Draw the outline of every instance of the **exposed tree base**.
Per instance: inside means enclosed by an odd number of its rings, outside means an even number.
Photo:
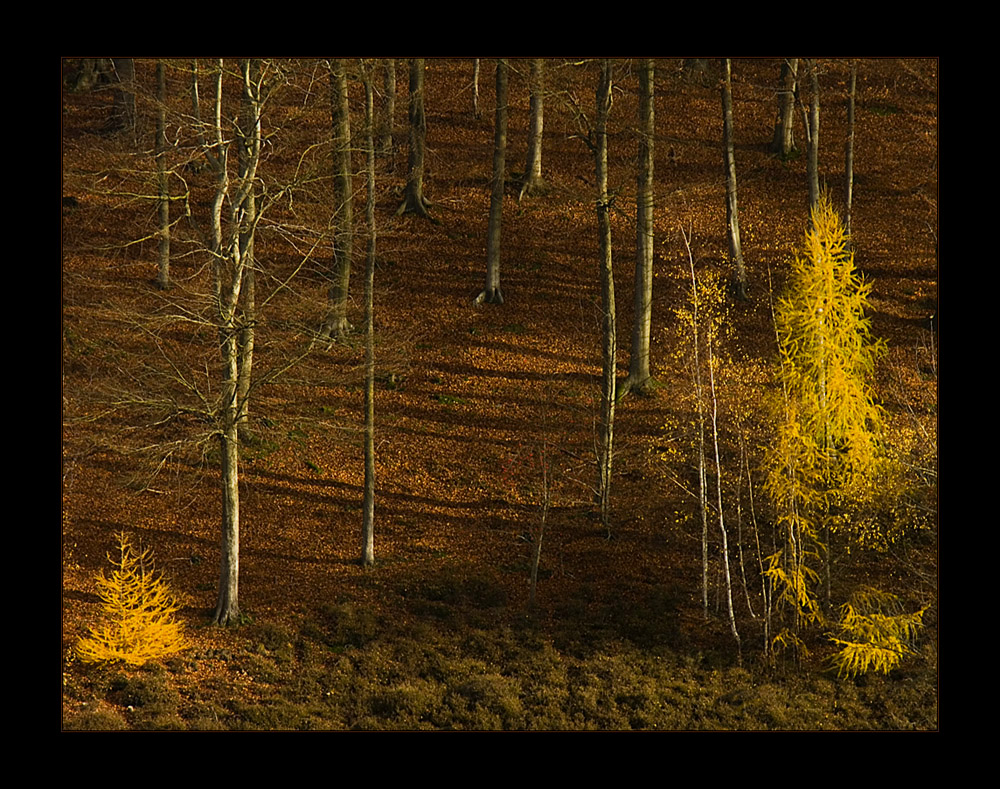
[[[238,606],[230,605],[228,600],[224,602],[220,601],[212,615],[212,623],[222,627],[239,625],[241,621],[241,614]]]
[[[547,195],[551,192],[551,187],[543,178],[538,177],[523,180],[518,197],[520,203],[525,196],[532,197],[539,197]]]
[[[174,285],[170,279],[163,280],[158,277],[151,282],[157,289],[166,291],[174,288]]]
[[[486,303],[497,305],[501,305],[504,303],[504,299],[502,291],[499,287],[495,289],[485,290],[480,292],[474,300],[475,305]]]
[[[734,278],[731,283],[730,288],[732,296],[735,300],[743,302],[751,301],[748,291],[746,283],[738,278]]]
[[[349,322],[346,317],[337,317],[331,316],[326,321],[320,330],[319,335],[320,339],[328,342],[328,348],[335,342],[342,342],[352,332],[354,328]]]
[[[616,402],[621,402],[624,398],[630,394],[634,394],[640,397],[652,397],[660,385],[653,377],[649,376],[642,380],[637,380],[630,375],[618,384],[616,391]]]
[[[429,214],[429,209],[434,204],[422,196],[416,196],[409,192],[396,212],[396,216],[400,216],[406,214],[415,214],[430,221],[435,224],[439,224],[438,220]]]
[[[801,151],[796,147],[793,146],[788,152],[782,150],[780,144],[776,146],[772,145],[769,152],[778,159],[783,162],[794,161],[801,157]]]

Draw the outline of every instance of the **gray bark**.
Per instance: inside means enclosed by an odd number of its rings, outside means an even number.
[[[612,474],[616,384],[616,318],[611,239],[610,206],[608,191],[608,167],[607,122],[611,104],[612,66],[610,59],[601,61],[601,71],[596,93],[595,166],[598,193],[597,208],[599,243],[599,267],[602,319],[602,392],[598,442],[598,493],[601,521],[610,536],[610,500]]]
[[[519,201],[525,196],[540,193],[545,187],[542,175],[542,148],[544,121],[544,59],[539,58],[532,60],[530,82],[530,120],[527,157]]]
[[[133,142],[136,129],[136,108],[134,58],[112,58],[113,74],[116,86],[113,93],[112,116],[109,126],[109,132],[125,132],[133,136]]]
[[[426,120],[424,106],[424,74],[425,68],[424,59],[412,59],[410,63],[409,78],[409,164],[408,177],[403,202],[396,214],[414,213],[429,219],[428,208],[431,204],[423,195],[424,158],[426,134]]]
[[[386,58],[384,61],[382,114],[378,148],[380,156],[386,160],[388,170],[392,171],[394,167],[395,149],[393,139],[395,111],[396,82],[395,63],[395,58]]]
[[[649,360],[652,305],[653,268],[654,158],[655,115],[654,110],[654,64],[652,59],[646,59],[639,64],[639,150],[637,168],[637,211],[636,230],[637,236],[633,308],[633,320],[629,374],[623,385],[623,394],[635,389],[640,390],[650,383],[651,377]]]
[[[480,61],[479,57],[473,60],[473,78],[472,82],[473,102],[473,115],[476,120],[480,119],[481,115],[479,104],[479,83]]]
[[[375,360],[374,351],[374,284],[376,241],[375,210],[375,169],[374,116],[372,75],[369,70],[362,70],[366,99],[366,143],[367,179],[366,221],[368,228],[368,241],[366,265],[365,288],[366,353],[364,458],[365,462],[361,562],[366,567],[374,565],[375,455],[374,434],[375,430],[374,395]]]
[[[783,159],[789,158],[794,153],[794,120],[795,98],[797,90],[798,68],[798,58],[785,58],[782,63],[778,89],[778,114],[774,130],[771,147],[772,152],[778,155]]]
[[[240,617],[238,588],[240,526],[239,503],[239,426],[246,417],[246,401],[249,396],[252,364],[255,309],[252,284],[253,242],[257,218],[253,196],[260,153],[260,104],[258,63],[245,59],[242,63],[243,97],[236,142],[239,147],[237,178],[231,181],[228,176],[227,143],[222,143],[221,108],[221,70],[217,89],[215,138],[219,144],[220,172],[217,179],[217,195],[213,205],[220,206],[228,201],[227,236],[213,251],[213,269],[215,284],[215,312],[223,364],[223,373],[217,417],[219,428],[223,501],[222,554],[218,598],[213,620],[220,625],[235,623]]]
[[[347,310],[353,249],[353,200],[351,166],[351,142],[347,77],[344,60],[334,59],[330,63],[331,115],[333,131],[333,163],[334,229],[333,250],[334,258],[332,276],[329,292],[329,307],[323,330],[323,336],[333,339],[345,336],[351,328],[347,318]]]
[[[727,230],[730,258],[734,268],[733,277],[734,295],[741,300],[747,300],[747,279],[740,238],[736,170],[734,150],[730,59],[724,58],[720,64],[723,71],[722,85],[723,125],[723,148],[726,177],[726,200]]]
[[[158,186],[158,269],[156,281],[158,287],[162,289],[171,288],[170,271],[170,203],[167,167],[166,116],[166,88],[165,65],[162,59],[157,61],[156,69],[157,85],[157,100],[155,154]]]
[[[820,102],[817,66],[813,59],[806,62],[810,72],[812,93],[809,116],[808,131],[808,148],[807,167],[809,190],[809,204],[810,210],[815,206],[819,199],[820,193],[820,184],[818,170],[818,158],[820,127]]]
[[[848,97],[848,129],[845,153],[845,177],[846,185],[845,189],[846,217],[845,227],[848,239],[851,234],[852,205],[853,195],[853,165],[855,122],[855,110],[857,63],[852,60],[851,67]]]
[[[239,425],[241,432],[245,427],[248,415],[255,339],[256,313],[256,265],[254,245],[257,217],[257,208],[255,179],[261,144],[260,105],[259,97],[260,63],[258,59],[243,60],[243,92],[240,122],[237,130],[238,154],[238,171],[243,197],[242,207],[238,215],[240,223],[238,240],[244,275],[242,290],[243,314],[238,337],[240,361],[240,372],[237,391],[239,406]]]
[[[508,65],[506,59],[498,59],[496,67],[496,101],[493,170],[487,245],[487,267],[485,288],[476,299],[477,303],[503,304],[504,300],[500,280],[501,228],[505,178],[505,158],[507,129]]]

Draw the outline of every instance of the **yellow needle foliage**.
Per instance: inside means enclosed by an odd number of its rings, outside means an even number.
[[[782,432],[798,445],[792,450],[799,478],[812,487],[834,488],[857,499],[878,463],[882,412],[874,401],[870,384],[882,344],[872,339],[866,309],[870,286],[858,275],[843,226],[826,193],[811,212],[811,223],[802,248],[793,261],[787,296],[779,302],[776,317],[780,357],[780,373],[789,403]]]
[[[115,569],[108,578],[103,572],[97,579],[98,593],[102,603],[102,621],[77,641],[76,652],[81,661],[91,663],[124,662],[131,665],[139,665],[178,653],[189,646],[180,623],[173,618],[179,607],[179,602],[161,575],[153,570],[151,549],[137,550],[124,532],[118,535],[120,556],[117,560],[109,555],[109,560]]]
[[[915,613],[909,614],[902,612],[898,599],[893,595],[869,588],[863,588],[854,594],[851,599],[841,607],[840,627],[842,638],[830,637],[841,649],[832,659],[840,676],[855,676],[874,670],[887,674],[899,664],[903,657],[914,653],[913,646],[918,632],[923,625],[922,620],[926,607]]]
[[[824,528],[851,530],[850,508],[871,498],[871,481],[881,461],[880,447],[881,415],[869,385],[881,345],[870,337],[870,323],[865,314],[869,287],[857,273],[845,230],[826,193],[813,208],[805,239],[792,264],[786,296],[778,302],[775,319],[780,358],[779,372],[784,396],[778,408],[777,433],[770,449],[766,485],[784,531],[785,548],[768,558],[767,574],[780,598],[792,603],[797,622],[817,622],[821,617],[812,590],[818,576],[808,565],[825,549],[818,538]]]

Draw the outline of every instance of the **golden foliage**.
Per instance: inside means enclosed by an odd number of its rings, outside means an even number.
[[[869,287],[856,272],[846,233],[826,193],[813,208],[805,239],[791,266],[787,295],[778,302],[775,318],[783,399],[776,409],[777,432],[768,454],[766,487],[784,531],[785,547],[770,558],[767,573],[781,600],[792,603],[799,619],[808,623],[822,620],[812,589],[817,579],[807,562],[818,558],[820,529],[851,531],[855,519],[849,515],[858,504],[872,499],[872,481],[884,461],[880,446],[881,413],[869,386],[882,345],[870,337],[870,323],[865,314]]]
[[[97,577],[98,594],[102,602],[102,621],[98,626],[89,628],[89,634],[79,639],[76,646],[76,654],[84,662],[95,663],[124,662],[131,665],[141,665],[149,661],[176,654],[190,646],[182,633],[182,625],[173,618],[180,604],[160,573],[153,570],[151,549],[137,550],[128,536],[123,532],[118,535],[120,557],[116,560],[109,555],[108,559],[115,569],[109,578],[103,572]]]
[[[784,562],[783,552],[780,551],[766,558],[765,577],[769,579],[773,587],[778,593],[779,598],[793,605],[803,620],[810,624],[822,621],[822,613],[811,588],[818,580],[818,573],[805,563],[803,555],[796,561]],[[819,558],[815,553],[809,553],[810,558]]]
[[[913,654],[913,644],[922,625],[922,618],[927,606],[914,613],[903,613],[897,596],[866,587],[858,591],[840,609],[840,627],[842,638],[830,637],[841,648],[832,660],[840,676],[855,676],[875,670],[886,674],[897,666],[905,656]]]
[[[789,404],[780,428],[781,452],[791,452],[791,456],[778,455],[779,466],[787,467],[790,457],[804,484],[815,489],[821,480],[826,491],[837,491],[842,499],[868,498],[868,480],[880,462],[881,409],[874,401],[870,385],[877,357],[883,352],[883,344],[872,339],[866,309],[870,286],[858,275],[843,226],[826,193],[812,210],[811,223],[801,249],[793,261],[787,296],[778,303],[776,318],[780,358],[780,374]]]

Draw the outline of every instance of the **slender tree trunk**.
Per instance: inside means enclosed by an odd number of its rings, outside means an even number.
[[[409,173],[403,202],[396,214],[414,213],[429,219],[428,208],[431,204],[423,195],[424,158],[426,133],[426,120],[424,108],[424,59],[412,59],[410,63],[409,78]]]
[[[845,199],[846,207],[845,228],[848,239],[851,235],[852,206],[853,194],[853,164],[855,125],[855,108],[857,65],[856,61],[852,61],[851,66],[848,97],[848,130],[845,154],[845,170],[846,192]]]
[[[217,69],[215,77],[215,91],[214,114],[212,126],[213,142],[202,141],[206,158],[211,164],[216,174],[216,188],[211,208],[210,227],[210,247],[212,255],[218,257],[222,252],[222,207],[229,190],[228,167],[228,145],[224,142],[222,126],[222,98],[224,61],[220,58],[217,62]],[[195,67],[195,89],[192,94],[197,103],[197,61]],[[196,118],[199,118],[196,103]],[[199,130],[202,128],[199,122]]]
[[[479,84],[480,62],[478,57],[473,60],[473,76],[472,81],[473,103],[473,117],[477,120],[481,118],[481,113],[479,105]]]
[[[701,340],[699,334],[700,319],[698,289],[689,235],[682,228],[681,232],[687,252],[692,285],[691,292],[692,325],[692,357],[691,361],[692,381],[695,393],[697,417],[699,492],[699,499],[702,528],[701,540],[702,554],[702,590],[703,616],[707,620],[709,616],[708,589],[708,568],[709,564],[708,549],[708,500],[707,467],[705,443],[706,426],[704,388],[702,378],[702,365],[700,357],[700,346]]]
[[[778,92],[778,116],[775,125],[771,148],[773,153],[777,154],[783,159],[789,158],[794,150],[794,120],[795,98],[797,88],[798,58],[785,58],[782,64]]]
[[[167,148],[166,135],[166,82],[164,61],[159,59],[156,66],[157,88],[157,115],[155,149],[158,189],[158,271],[156,281],[157,286],[162,289],[171,288],[170,271],[170,202],[167,168],[166,163]]]
[[[519,196],[519,201],[526,195],[538,194],[546,188],[542,174],[542,149],[544,118],[544,59],[538,58],[532,61],[530,81],[530,121],[527,158],[522,185]]]
[[[529,609],[533,609],[535,603],[538,574],[547,521],[547,515],[551,502],[549,484],[547,444],[543,441],[540,451],[540,456],[542,479],[541,519],[532,557],[529,584]]]
[[[610,204],[608,193],[608,173],[607,124],[611,103],[612,65],[609,59],[601,61],[601,70],[596,96],[596,124],[595,167],[598,193],[597,206],[600,278],[602,305],[602,395],[598,442],[598,462],[599,466],[598,491],[602,523],[610,536],[610,505],[616,389],[616,318],[611,239]]]
[[[807,65],[810,72],[810,78],[812,90],[808,129],[808,150],[807,165],[809,188],[809,203],[810,211],[817,204],[820,194],[820,182],[818,172],[818,158],[820,127],[820,100],[817,65],[815,60],[808,60]]]
[[[113,95],[112,118],[108,129],[113,132],[125,132],[131,135],[135,143],[136,125],[135,75],[133,58],[112,58],[114,77],[117,82]]]
[[[217,602],[212,621],[223,626],[237,623],[240,615],[239,592],[240,521],[239,516],[239,447],[235,411],[220,435],[220,443],[222,472],[223,516],[221,542],[221,567]],[[237,353],[233,347],[232,354]]]
[[[724,517],[722,482],[723,473],[721,464],[718,431],[718,401],[714,373],[716,364],[713,346],[716,338],[710,333],[707,344],[710,391],[712,402],[711,418],[716,476],[716,502],[721,539],[725,586],[728,617],[732,633],[736,642],[739,658],[741,662],[741,642],[736,623],[733,603],[730,564],[728,549],[728,537]]]
[[[639,65],[639,150],[637,172],[637,235],[630,368],[619,398],[633,389],[641,391],[651,382],[649,357],[651,324],[653,271],[654,155],[655,118],[654,111],[654,64],[652,59],[646,59]]]
[[[335,59],[330,64],[331,110],[333,132],[334,260],[331,285],[329,291],[329,308],[322,335],[331,339],[344,337],[351,328],[347,318],[347,310],[353,249],[353,203],[351,155],[351,143],[347,78],[344,60]]]
[[[724,123],[723,128],[723,145],[726,185],[727,232],[729,245],[730,257],[734,267],[734,292],[737,299],[744,300],[748,298],[746,273],[741,244],[739,224],[736,171],[734,150],[730,59],[726,58],[720,62],[723,70],[722,89],[722,98]]]
[[[488,229],[486,282],[484,289],[477,297],[477,303],[503,304],[504,300],[500,283],[500,261],[502,212],[505,178],[505,158],[507,125],[508,65],[506,59],[498,59],[496,67],[496,106],[492,188]]]
[[[256,265],[254,243],[257,218],[256,185],[254,181],[261,147],[260,103],[259,99],[260,63],[257,58],[243,61],[244,84],[240,125],[237,133],[239,146],[238,170],[243,201],[240,222],[239,237],[240,255],[244,281],[240,292],[243,300],[242,319],[238,338],[240,363],[237,393],[239,410],[238,423],[240,430],[245,430],[249,409],[256,321]]]
[[[395,149],[393,139],[395,108],[396,85],[395,58],[387,58],[384,60],[382,114],[378,148],[380,156],[387,161],[387,168],[390,172],[394,169]]]
[[[365,416],[365,465],[361,564],[366,567],[374,564],[375,453],[374,444],[374,388],[375,366],[374,343],[374,284],[376,241],[375,210],[375,154],[373,129],[374,117],[372,73],[364,68],[363,75],[366,99],[366,134],[367,180],[366,221],[368,227],[368,241],[365,284],[366,348]]]
[[[239,428],[246,415],[246,402],[250,392],[255,311],[252,277],[253,239],[257,220],[254,193],[260,150],[260,116],[259,63],[245,59],[242,63],[243,93],[239,125],[236,131],[238,149],[238,177],[232,184],[228,177],[227,144],[223,144],[222,117],[221,60],[216,94],[215,131],[220,168],[214,206],[222,206],[228,199],[227,238],[213,250],[216,316],[224,368],[218,415],[223,488],[222,555],[217,606],[213,618],[217,624],[224,625],[237,622],[240,614],[238,591],[240,523],[239,504]],[[213,223],[222,225],[220,216]]]

